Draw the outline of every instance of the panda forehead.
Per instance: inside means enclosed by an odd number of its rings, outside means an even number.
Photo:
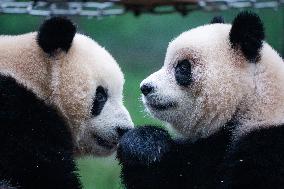
[[[67,55],[68,63],[67,67],[71,66],[71,70],[74,69],[83,69],[81,73],[88,75],[87,79],[91,79],[93,84],[97,86],[102,86],[111,92],[115,91],[114,93],[121,90],[122,86],[123,86],[124,80],[123,74],[119,66],[116,61],[107,50],[102,47],[92,39],[84,35],[80,34],[76,34],[71,47],[69,51],[66,55]]]
[[[193,64],[203,64],[206,62],[224,62],[224,57],[226,60],[226,56],[230,50],[229,39],[229,33],[231,26],[230,24],[209,24],[192,29],[183,33],[173,40],[170,43],[168,47],[164,64],[169,70],[176,65],[178,61],[185,59],[191,60]]]
[[[106,89],[109,93],[115,94],[119,94],[122,92],[124,83],[124,79],[122,75],[123,74],[121,74],[117,72],[111,72],[108,74],[96,74],[94,78],[93,79],[94,83],[96,87],[101,86]]]
[[[170,43],[167,50],[167,58],[169,62],[171,58],[172,59],[177,59],[178,57],[187,58],[192,55],[193,57],[198,55],[202,57],[211,51],[216,51],[214,50],[228,48],[228,39],[229,33],[231,26],[230,24],[209,24],[211,25],[206,25],[195,28],[185,32],[180,35],[172,41]]]
[[[185,59],[193,61],[194,63],[200,62],[197,60],[200,60],[200,55],[201,57],[202,52],[197,51],[190,48],[179,48],[181,49],[176,49],[171,52],[168,51],[168,52],[165,59],[165,65],[169,65],[167,66],[173,65],[173,66],[179,62],[180,61]]]

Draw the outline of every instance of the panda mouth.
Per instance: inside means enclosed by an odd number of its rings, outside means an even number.
[[[164,103],[151,103],[147,102],[146,104],[152,108],[153,109],[161,111],[167,110],[171,108],[175,108],[177,106],[176,103],[172,102]]]
[[[111,149],[112,149],[117,146],[118,142],[111,142],[97,135],[95,135],[93,136],[97,144],[100,146],[110,150]]]

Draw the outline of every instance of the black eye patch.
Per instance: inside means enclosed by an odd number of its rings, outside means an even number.
[[[98,86],[96,90],[95,98],[94,99],[92,109],[91,111],[93,116],[98,116],[101,112],[108,98],[107,90],[101,86]]]
[[[192,80],[191,66],[191,62],[189,60],[185,59],[183,60],[178,62],[178,63],[175,68],[175,78],[178,84],[178,85],[183,86],[189,86],[187,85],[191,84]]]

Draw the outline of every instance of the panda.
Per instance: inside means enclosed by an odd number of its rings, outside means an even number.
[[[70,20],[60,17],[54,17],[46,20],[40,27],[39,31],[15,36],[0,36],[0,147],[1,151],[0,160],[0,188],[43,189],[76,189],[81,188],[74,157],[83,155],[106,156],[116,151],[118,140],[125,131],[133,127],[131,118],[123,103],[123,90],[124,78],[120,68],[112,56],[102,47],[90,38],[76,32],[76,27]]]
[[[225,24],[220,17],[214,18],[210,24],[198,27],[185,32],[173,40],[168,47],[163,67],[142,81],[141,88],[143,95],[142,100],[147,110],[155,117],[167,123],[179,133],[181,137],[171,137],[167,131],[158,127],[150,126],[139,127],[128,132],[122,137],[118,148],[117,157],[122,166],[121,178],[128,189],[176,188],[181,189],[230,189],[251,188],[266,189],[270,188],[277,189],[283,188],[284,182],[284,62],[276,51],[264,41],[265,36],[264,29],[261,19],[254,13],[245,11],[238,14],[231,24]]]

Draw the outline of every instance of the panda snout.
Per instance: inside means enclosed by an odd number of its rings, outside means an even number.
[[[144,84],[143,83],[141,87],[140,88],[140,89],[144,96],[148,96],[147,95],[154,92],[154,86],[148,83]]]

